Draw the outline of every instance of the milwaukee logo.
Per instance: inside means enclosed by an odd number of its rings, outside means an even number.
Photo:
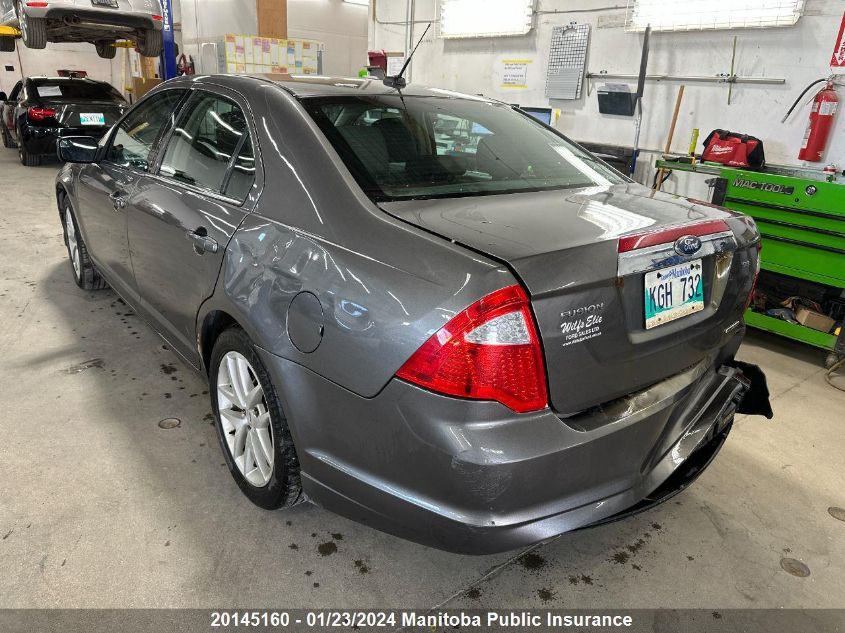
[[[794,187],[771,183],[765,183],[746,179],[738,178],[733,181],[733,186],[737,188],[743,188],[786,195],[792,195],[794,192]]]

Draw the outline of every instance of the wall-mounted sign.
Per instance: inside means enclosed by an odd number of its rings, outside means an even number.
[[[843,16],[833,53],[831,58],[830,67],[845,67],[845,13]]]
[[[506,88],[519,88],[523,89],[528,88],[527,81],[527,74],[528,66],[532,60],[521,59],[519,60],[501,60],[501,87]]]

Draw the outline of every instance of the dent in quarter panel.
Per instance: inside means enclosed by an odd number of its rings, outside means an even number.
[[[426,278],[412,272],[253,214],[247,218],[232,239],[224,257],[222,281],[227,301],[236,307],[236,318],[245,325],[256,343],[274,354],[293,360],[351,391],[369,397],[378,393],[410,355],[434,332],[459,311],[491,291],[515,282],[508,271],[423,234],[417,237],[419,253],[399,252],[410,264],[427,252]],[[325,334],[314,353],[304,354],[293,345],[286,330],[286,316],[293,297],[304,290],[317,296],[322,307]],[[395,228],[408,238],[408,228]]]

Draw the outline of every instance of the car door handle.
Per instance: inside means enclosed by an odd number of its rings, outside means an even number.
[[[126,194],[121,191],[113,191],[109,196],[115,211],[122,209],[126,207]]]
[[[201,255],[207,252],[210,253],[216,253],[218,250],[218,244],[216,240],[208,236],[205,229],[201,227],[195,231],[189,232],[185,236],[194,243],[194,251]]]

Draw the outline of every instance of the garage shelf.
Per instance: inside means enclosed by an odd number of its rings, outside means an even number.
[[[793,323],[748,310],[745,314],[744,319],[747,325],[814,346],[828,350],[833,350],[836,340],[836,336]]]

